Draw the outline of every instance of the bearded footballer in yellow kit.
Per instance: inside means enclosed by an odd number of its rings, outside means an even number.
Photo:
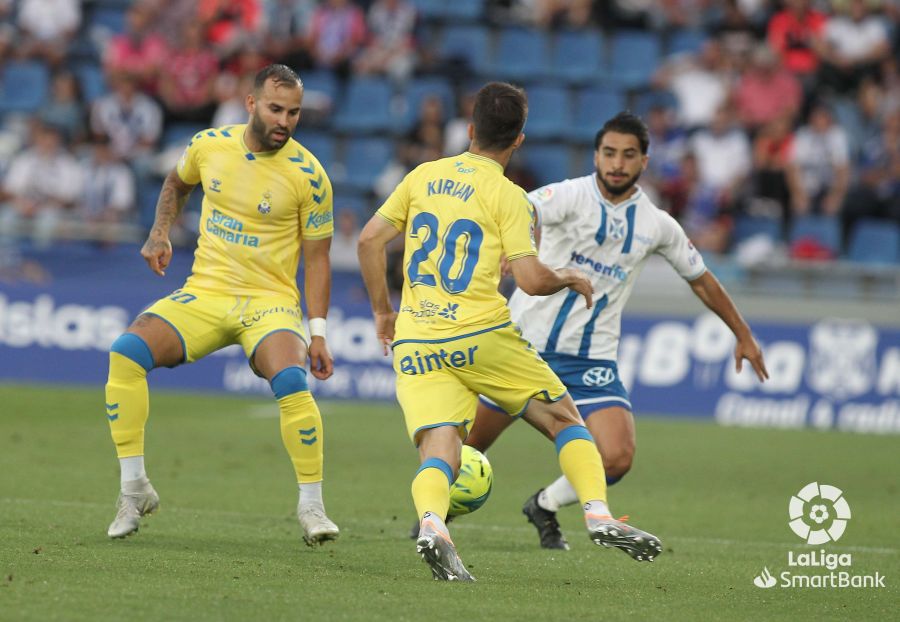
[[[514,326],[505,300],[498,290],[501,256],[505,255],[518,286],[532,295],[549,295],[567,287],[584,296],[591,307],[591,281],[576,268],[552,269],[538,260],[533,235],[534,211],[523,190],[503,176],[503,170],[522,141],[528,102],[522,90],[506,83],[489,83],[477,93],[469,135],[472,141],[467,153],[423,164],[408,174],[362,231],[359,243],[360,266],[370,296],[379,342],[393,348],[398,400],[403,410],[408,433],[419,450],[420,465],[412,484],[412,497],[421,523],[416,547],[438,580],[474,581],[457,554],[446,524],[450,486],[458,474],[462,441],[475,411],[478,394],[485,394],[515,416],[522,416],[555,441],[561,470],[571,479],[584,509],[589,537],[598,544],[620,548],[637,560],[652,560],[662,549],[656,537],[612,518],[606,503],[606,485],[601,457],[563,384]],[[387,290],[385,246],[400,234],[405,237],[404,282],[399,315],[393,308]]]
[[[320,413],[309,391],[305,367],[308,356],[313,375],[324,380],[333,373],[333,360],[325,342],[325,321],[330,295],[329,249],[333,231],[331,183],[317,158],[291,137],[299,120],[303,89],[299,76],[283,65],[270,65],[257,73],[252,94],[246,97],[250,123],[206,130],[195,135],[161,189],[154,225],[141,253],[153,271],[163,277],[173,254],[168,232],[194,187],[201,183],[204,192],[198,245],[191,274],[181,288],[147,308],[111,346],[106,402],[107,416],[120,461],[121,485],[117,515],[107,531],[115,539],[138,531],[140,517],[156,510],[160,501],[144,469],[144,429],[150,411],[146,374],[155,367],[190,363],[230,344],[241,344],[255,373],[268,380],[279,405],[283,441],[293,464],[299,486],[298,517],[309,545],[337,538],[338,528],[325,514],[321,491],[323,467],[323,433]],[[305,335],[296,276],[302,250],[305,266],[305,291],[311,337]]]

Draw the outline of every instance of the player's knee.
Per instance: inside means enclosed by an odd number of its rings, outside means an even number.
[[[152,353],[147,343],[139,336],[133,333],[122,333],[112,344],[110,348],[110,375],[124,370],[119,370],[121,358],[113,355],[118,355],[133,362],[141,369],[143,369],[145,374],[153,369],[155,365]]]
[[[634,454],[634,445],[633,444],[625,444],[612,448],[607,447],[602,453],[604,469],[608,478],[613,478],[617,481],[626,475],[631,470]]]
[[[280,371],[273,376],[270,382],[270,386],[276,398],[280,399],[286,396],[306,391],[309,391],[306,370],[298,366],[291,366]]]

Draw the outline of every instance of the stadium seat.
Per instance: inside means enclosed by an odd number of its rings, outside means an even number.
[[[443,61],[451,63],[464,63],[470,70],[483,72],[487,67],[488,49],[489,44],[487,28],[479,26],[448,26],[444,30],[439,49],[439,56]]]
[[[650,90],[637,95],[634,102],[634,112],[639,115],[646,116],[652,108],[659,107],[671,110],[678,110],[678,101],[671,92],[666,90]]]
[[[105,95],[108,91],[107,86],[102,68],[98,64],[92,63],[84,63],[74,67],[74,73],[78,82],[83,98],[88,104],[92,103],[97,99]]]
[[[528,88],[529,112],[528,117],[524,131],[529,139],[546,139],[562,137],[566,132],[571,122],[571,106],[568,93],[565,88],[548,85],[540,85]]]
[[[300,127],[294,138],[313,154],[325,168],[327,173],[331,175],[331,167],[336,161],[336,140],[330,133],[313,131]]]
[[[389,81],[377,78],[358,78],[350,82],[343,96],[333,122],[336,130],[343,132],[373,132],[390,130],[393,121],[391,114],[393,91]]]
[[[571,170],[570,150],[567,146],[556,144],[548,145],[532,144],[522,149],[524,164],[535,177],[539,186],[560,181],[574,176]]]
[[[361,194],[352,192],[342,192],[335,195],[334,203],[333,207],[335,215],[344,210],[349,210],[355,213],[359,223],[365,223],[373,214],[371,203],[367,197]]]
[[[347,172],[341,183],[354,190],[364,192],[371,192],[375,181],[391,160],[394,154],[394,146],[392,140],[377,138],[355,138],[348,142],[345,149],[344,166]]]
[[[180,122],[167,125],[163,132],[160,143],[163,149],[174,146],[179,147],[184,147],[190,142],[192,137],[199,132],[207,128],[208,124],[201,124]]]
[[[797,243],[807,240],[812,241],[835,256],[840,255],[840,244],[841,236],[840,225],[836,218],[810,215],[796,218],[792,224],[789,236],[789,241],[793,248]]]
[[[701,31],[687,29],[683,29],[677,31],[670,35],[666,51],[668,55],[683,54],[694,54],[699,53],[707,40],[707,36]]]
[[[625,107],[625,100],[622,93],[599,88],[584,88],[576,94],[573,121],[568,132],[569,139],[583,144],[592,143],[597,132],[606,120],[614,116]]]
[[[305,95],[307,95],[311,92],[315,92],[327,97],[333,102],[337,101],[339,88],[338,82],[333,72],[325,70],[319,70],[317,71],[302,72],[300,76],[303,82]]]
[[[33,111],[45,103],[49,90],[50,75],[47,66],[43,63],[31,61],[12,61],[4,64],[0,70],[0,113]]]
[[[733,243],[738,244],[750,238],[760,235],[764,235],[770,238],[774,242],[781,240],[781,229],[782,225],[780,221],[773,218],[745,216],[736,219],[733,235]]]
[[[887,264],[900,263],[900,225],[891,221],[870,219],[864,219],[857,223],[851,233],[849,245],[848,257],[851,261],[868,264]]]
[[[100,31],[106,35],[117,34],[125,31],[126,23],[126,7],[104,6],[99,6],[90,11],[87,22],[91,31]]]
[[[606,71],[607,78],[619,85],[626,88],[635,88],[647,85],[660,62],[660,43],[658,38],[655,34],[639,31],[622,31],[613,36],[611,54]]]
[[[514,81],[521,81],[543,77],[548,72],[547,61],[549,54],[549,38],[543,31],[532,29],[508,28],[501,31],[498,36],[489,71],[490,75]]]
[[[408,131],[417,121],[422,101],[429,96],[435,96],[439,98],[443,106],[445,121],[455,117],[455,99],[453,89],[449,82],[439,77],[416,78],[407,86],[403,96],[403,112],[398,121],[400,130]]]
[[[463,21],[475,21],[482,16],[484,9],[484,0],[412,0],[421,18],[428,20],[450,21],[454,22]]]
[[[563,79],[571,83],[584,83],[596,80],[602,76],[603,60],[603,41],[602,36],[599,32],[591,30],[582,31],[564,31],[557,36],[552,53],[549,73],[551,77]]]

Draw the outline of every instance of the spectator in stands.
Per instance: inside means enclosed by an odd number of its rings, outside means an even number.
[[[787,178],[787,171],[793,148],[793,115],[785,111],[782,115],[770,121],[757,131],[753,144],[753,171],[748,200],[743,210],[750,216],[771,218],[786,222],[790,215],[788,209],[790,201]]]
[[[866,0],[849,0],[847,11],[830,17],[825,25],[823,35],[818,43],[818,51],[822,61],[819,79],[824,85],[842,93],[855,90],[863,78],[878,76],[880,62],[890,54],[890,44],[885,24],[880,16],[870,13]]]
[[[310,32],[311,51],[317,66],[333,70],[342,77],[348,77],[351,63],[365,41],[366,33],[365,17],[360,8],[348,0],[327,0],[315,10],[313,17]]]
[[[52,78],[50,96],[38,112],[38,117],[46,123],[61,129],[64,133],[65,140],[70,144],[80,143],[86,136],[85,125],[86,113],[85,108],[81,100],[78,83],[74,75],[67,71],[57,71]]]
[[[152,10],[154,17],[155,30],[164,38],[167,47],[173,47],[179,44],[181,33],[181,27],[184,23],[198,20],[198,0],[143,0],[152,3]]]
[[[687,137],[686,132],[674,123],[674,111],[661,105],[655,105],[650,109],[646,119],[649,132],[652,155],[649,160],[647,169],[642,177],[642,184],[645,189],[654,188],[664,198],[666,188],[681,175],[682,161],[687,149]]]
[[[731,217],[720,201],[720,190],[704,182],[698,166],[698,160],[694,153],[686,153],[682,160],[680,173],[676,182],[669,185],[669,197],[672,202],[673,212],[679,214],[679,220],[694,245],[701,250],[716,253],[724,252],[728,244],[732,225]]]
[[[104,53],[103,64],[108,76],[125,73],[129,74],[137,80],[138,88],[149,94],[156,94],[158,75],[167,57],[167,46],[162,36],[153,29],[154,12],[151,5],[145,2],[137,2],[129,8],[126,17],[126,32],[112,36]]]
[[[798,80],[793,74],[778,66],[777,58],[767,46],[761,45],[754,50],[751,65],[740,78],[734,93],[734,99],[740,120],[748,130],[752,131],[786,114],[795,114],[800,108],[802,101],[802,88]]]
[[[819,59],[815,51],[816,41],[823,33],[826,21],[825,15],[811,8],[809,0],[785,0],[783,9],[774,15],[768,25],[768,43],[779,57],[783,66],[800,77],[806,86],[810,88],[819,64]]]
[[[528,17],[527,21],[541,28],[564,28],[579,29],[589,27],[594,20],[594,2],[590,0],[536,0],[520,2],[524,10],[519,11]]]
[[[188,21],[180,26],[180,44],[169,51],[165,63],[166,71],[161,73],[159,81],[159,94],[169,119],[179,121],[208,122],[214,111],[213,89],[219,64],[218,57],[211,51],[204,47],[201,27],[196,21]]]
[[[671,90],[678,102],[679,121],[685,127],[691,129],[708,125],[712,120],[716,111],[725,101],[729,93],[729,75],[720,44],[714,40],[708,40],[704,45],[700,54],[674,57],[659,70],[654,78],[655,87]]]
[[[90,124],[92,133],[109,136],[112,149],[116,156],[125,160],[142,169],[147,164],[146,159],[152,155],[162,131],[162,109],[152,98],[138,91],[137,79],[130,73],[111,74],[109,81],[110,93],[94,102],[91,111]],[[144,170],[137,170],[140,175]]]
[[[220,127],[228,125],[246,123],[248,116],[245,102],[246,94],[252,92],[254,73],[249,73],[240,78],[229,74],[221,76],[216,82],[215,90],[218,104],[211,123],[211,127]]]
[[[32,146],[12,160],[4,181],[4,191],[9,200],[0,210],[0,235],[8,235],[27,223],[31,223],[31,233],[37,244],[47,247],[55,235],[59,224],[80,194],[82,182],[79,165],[66,147],[61,130],[50,125],[34,123]]]
[[[312,59],[309,49],[309,33],[313,14],[317,4],[315,0],[264,0],[263,8],[266,37],[262,41],[263,53],[274,61],[296,69],[305,69],[312,66]]]
[[[109,226],[124,222],[133,212],[135,205],[135,184],[132,172],[112,151],[108,137],[101,135],[95,135],[92,140],[90,158],[82,164],[82,172],[83,186],[81,198],[74,211],[76,217],[81,225],[87,225],[94,229],[91,236],[111,242],[115,240],[115,230]]]
[[[796,215],[811,213],[820,213],[833,216],[837,215],[843,204],[849,181],[849,154],[847,137],[843,129],[835,123],[830,108],[818,102],[810,111],[808,123],[796,132],[788,172],[788,179],[792,211]]]
[[[367,23],[370,41],[357,57],[354,63],[354,70],[361,74],[387,74],[395,81],[401,83],[406,81],[413,71],[415,64],[415,50],[413,34],[416,22],[416,12],[414,6],[406,0],[376,0],[370,7],[367,17]]]
[[[64,59],[81,23],[81,3],[76,0],[19,0],[17,24],[21,31],[18,46],[18,53],[25,57],[39,58],[54,66],[60,65]]]
[[[331,266],[334,271],[359,272],[359,262],[357,254],[357,242],[359,238],[360,230],[356,213],[352,210],[344,208],[337,211],[334,234],[332,240],[330,256]]]
[[[716,194],[716,202],[725,209],[730,209],[736,199],[751,171],[751,151],[749,142],[743,130],[733,125],[729,107],[723,105],[716,111],[713,121],[709,127],[697,131],[690,140],[690,151],[696,159],[698,176],[701,187],[712,189]]]
[[[418,153],[414,159],[418,162],[424,162],[433,159],[428,156],[437,153],[440,158],[444,145],[444,115],[443,106],[440,98],[436,96],[429,96],[422,99],[417,120],[408,134],[407,139]]]
[[[460,96],[458,106],[459,115],[447,122],[444,133],[444,155],[450,156],[459,154],[467,150],[470,143],[470,139],[468,133],[468,127],[472,120],[472,116],[474,108],[475,93],[471,91],[467,91]]]
[[[234,53],[249,43],[257,40],[262,24],[262,8],[259,0],[199,0],[198,9],[198,17],[205,30],[206,40],[215,47],[220,56],[226,57]]]
[[[749,58],[757,46],[758,28],[752,21],[739,0],[725,0],[722,17],[711,27],[711,32],[721,43],[724,53],[734,60]]]
[[[856,221],[862,218],[876,218],[889,219],[900,224],[900,110],[887,117],[882,134],[870,138],[863,146],[857,162],[858,179],[848,194],[842,215],[845,233],[849,234]]]

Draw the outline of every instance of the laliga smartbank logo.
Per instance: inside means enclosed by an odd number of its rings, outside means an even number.
[[[755,586],[766,589],[778,586],[785,588],[844,588],[885,587],[884,576],[877,572],[873,575],[855,574],[850,571],[853,561],[851,553],[834,553],[820,547],[820,550],[788,551],[787,564],[790,569],[773,575],[766,566],[753,580]],[[834,486],[812,482],[803,487],[800,491],[791,497],[788,506],[789,528],[808,545],[822,545],[838,541],[844,533],[851,515],[850,507],[841,490]]]

